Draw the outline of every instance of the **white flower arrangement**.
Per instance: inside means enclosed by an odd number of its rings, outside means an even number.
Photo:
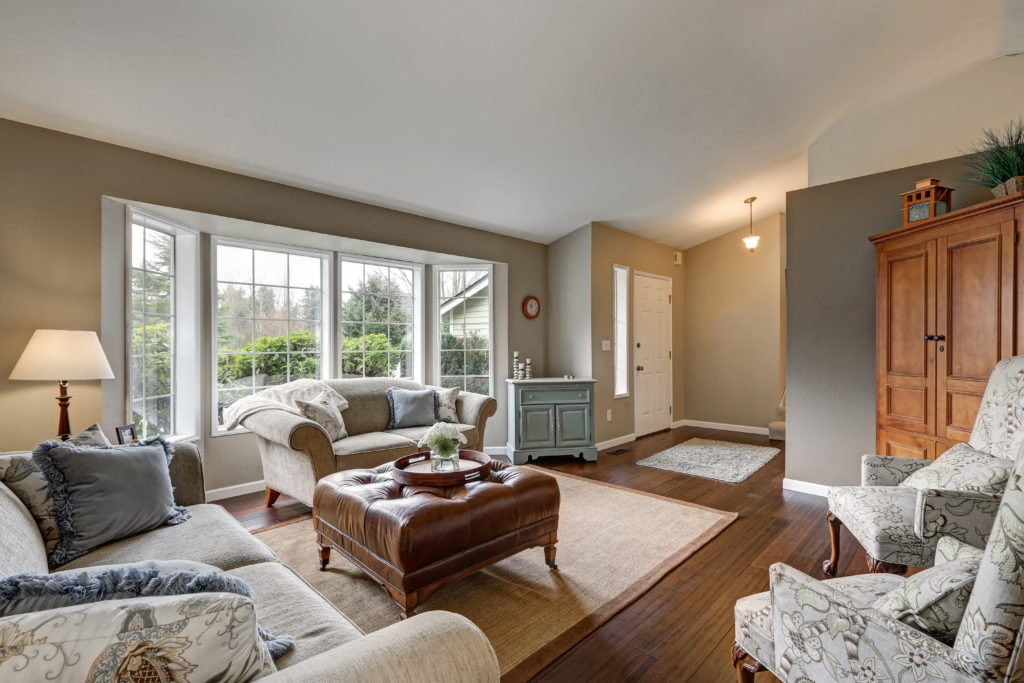
[[[464,434],[459,430],[456,424],[440,422],[433,425],[418,443],[418,447],[428,447],[436,454],[443,457],[450,457],[456,453],[459,445],[468,443]]]

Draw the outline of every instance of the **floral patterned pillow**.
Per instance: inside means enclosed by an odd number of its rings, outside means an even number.
[[[433,390],[437,398],[435,406],[435,420],[439,422],[453,423],[457,424],[460,423],[457,412],[457,402],[460,391],[458,388],[427,387]]]
[[[48,557],[53,553],[60,538],[54,512],[54,504],[49,492],[48,483],[42,472],[35,464],[29,452],[0,453],[0,481],[12,491],[31,513],[40,531]]]
[[[974,585],[981,559],[977,554],[947,561],[913,575],[908,578],[893,590],[872,602],[871,607],[892,618],[907,624],[948,645],[954,642]]]
[[[934,489],[956,491],[969,491],[993,494],[1001,494],[1013,469],[1013,462],[972,448],[968,445],[962,443],[954,446],[930,464],[917,470],[898,485],[918,489]]]
[[[322,426],[326,432],[329,440],[333,442],[348,436],[341,411],[329,393],[325,390],[309,401],[301,400],[296,400],[296,407],[303,416],[316,422]]]
[[[156,597],[109,601],[0,618],[3,648],[0,660],[0,679],[7,683],[25,683],[50,680],[87,681],[248,681],[275,672],[270,651],[259,634],[253,601],[247,597],[224,592],[198,595]]]

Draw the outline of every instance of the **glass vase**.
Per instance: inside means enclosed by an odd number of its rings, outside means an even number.
[[[458,450],[446,455],[431,450],[430,454],[431,464],[431,471],[436,472],[453,472],[459,470],[459,455]]]

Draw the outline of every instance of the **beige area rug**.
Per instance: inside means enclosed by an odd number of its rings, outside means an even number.
[[[569,475],[556,474],[561,493],[557,571],[548,570],[540,547],[521,552],[471,576],[438,589],[417,611],[446,610],[465,615],[482,629],[496,650],[504,682],[527,680],[654,585],[662,577],[728,526],[738,515]],[[334,551],[327,572],[321,572],[311,519],[258,532],[258,537],[367,633],[400,621],[400,611],[383,590]]]

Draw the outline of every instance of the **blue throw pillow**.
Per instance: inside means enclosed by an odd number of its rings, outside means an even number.
[[[61,566],[104,544],[145,532],[166,524],[176,524],[186,521],[191,515],[186,508],[175,505],[168,467],[172,454],[170,446],[164,439],[157,437],[136,445],[102,447],[70,445],[59,441],[46,441],[33,452],[33,460],[47,480],[59,537],[55,548],[49,558],[51,567]]]
[[[412,390],[390,387],[386,392],[390,408],[390,418],[388,429],[433,425],[436,420],[438,396],[432,389]]]
[[[142,597],[184,595],[199,593],[232,593],[252,598],[254,594],[247,582],[210,565],[185,560],[153,561],[101,566],[43,574],[17,574],[0,579],[0,617],[4,617],[110,600],[118,600]],[[260,635],[275,659],[292,650],[296,641],[290,636],[278,636],[268,629],[259,627]]]

